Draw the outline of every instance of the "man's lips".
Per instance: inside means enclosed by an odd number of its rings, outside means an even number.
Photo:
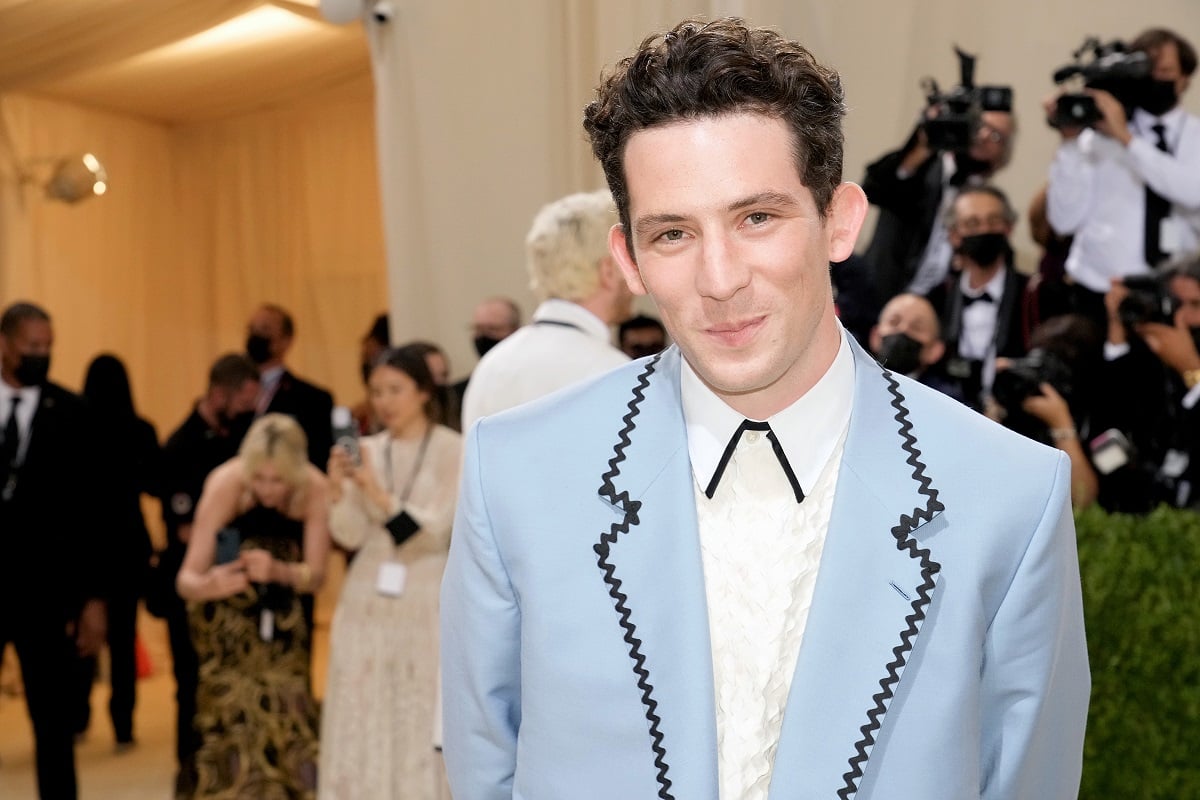
[[[744,319],[714,324],[705,328],[705,333],[714,338],[726,344],[735,345],[741,344],[751,339],[765,321],[765,316],[757,316]]]

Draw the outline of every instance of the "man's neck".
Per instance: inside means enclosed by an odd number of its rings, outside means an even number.
[[[272,370],[277,369],[284,369],[284,362],[280,359],[273,359],[258,365],[258,370],[260,375],[263,375]]]
[[[967,283],[969,288],[973,290],[978,290],[984,288],[1004,266],[1004,260],[1001,258],[991,265],[986,267],[981,267],[978,265],[970,264],[966,267]]]

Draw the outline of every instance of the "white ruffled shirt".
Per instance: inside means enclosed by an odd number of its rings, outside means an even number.
[[[728,443],[744,419],[708,389],[685,361],[682,370],[682,400],[692,462],[713,659],[720,796],[723,800],[761,800],[767,797],[784,712],[812,598],[830,518],[853,395],[854,361],[844,337],[831,368],[806,395],[767,421],[779,441],[805,497],[799,502],[765,432],[744,431],[710,500],[706,492]]]

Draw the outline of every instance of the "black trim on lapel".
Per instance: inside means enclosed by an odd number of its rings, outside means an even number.
[[[844,774],[845,786],[837,793],[840,800],[847,800],[857,792],[868,757],[868,748],[872,747],[891,699],[928,608],[935,583],[933,576],[940,571],[941,565],[932,559],[929,549],[920,549],[911,535],[919,526],[929,521],[945,507],[938,499],[938,490],[933,488],[915,438],[912,434],[912,424],[897,382],[887,369],[881,371],[892,396],[891,406],[896,409],[895,419],[899,424],[898,433],[902,440],[901,447],[909,455],[905,462],[913,468],[912,477],[918,484],[918,493],[926,498],[926,505],[900,517],[898,524],[891,529],[897,548],[920,562],[922,582],[917,588],[918,597],[911,602],[912,613],[905,617],[906,627],[900,634],[900,643],[893,651],[895,659],[886,665],[886,674],[879,682],[881,691],[871,697],[875,705],[867,711],[867,723],[860,728],[863,737],[854,745],[856,753],[849,761],[849,771]]]
[[[644,391],[649,387],[649,379],[661,357],[661,353],[648,362],[633,390],[633,397],[628,404],[628,412],[622,419],[624,426],[619,433],[619,441],[614,449],[614,457],[608,461],[609,469],[603,476],[599,494],[623,512],[623,518],[612,525],[610,531],[601,535],[600,540],[593,548],[598,557],[598,565],[602,571],[616,610],[637,678],[637,685],[641,691],[657,769],[658,797],[662,800],[675,800],[670,791],[671,781],[667,776],[668,769],[660,718],[657,714],[657,702],[653,697],[654,688],[649,679],[649,672],[645,666],[645,656],[641,653],[642,641],[637,635],[636,626],[630,621],[631,611],[627,604],[628,598],[621,590],[621,580],[615,576],[615,566],[609,562],[610,546],[616,542],[620,534],[628,534],[632,525],[638,525],[638,513],[642,503],[630,498],[627,491],[617,492],[614,481],[620,473],[620,465],[626,458],[625,451],[632,441],[629,435],[636,427],[634,420],[640,412],[639,406],[645,399]]]

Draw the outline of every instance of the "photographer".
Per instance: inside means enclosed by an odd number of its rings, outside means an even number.
[[[1200,256],[1180,262],[1157,281],[1115,281],[1105,298],[1109,329],[1104,349],[1104,392],[1097,395],[1096,430],[1105,430],[1121,444],[1116,465],[1101,481],[1101,501],[1109,510],[1148,511],[1161,501],[1181,507],[1200,506],[1200,494],[1194,491],[1200,448],[1200,352],[1196,343],[1200,336]]]
[[[950,249],[953,272],[929,294],[929,299],[941,316],[943,338],[946,344],[946,372],[961,383],[966,403],[981,409],[981,398],[991,389],[996,356],[1017,357],[1024,355],[1028,348],[1029,334],[1038,318],[1036,299],[1027,291],[1028,277],[1015,270],[1009,237],[1016,219],[1016,213],[1003,191],[988,185],[964,188],[957,193],[944,218],[945,234]]]
[[[862,185],[870,203],[879,207],[880,212],[874,235],[864,255],[872,268],[880,305],[902,291],[926,294],[946,276],[952,251],[940,220],[962,185],[981,185],[1008,163],[1011,157],[1016,124],[1013,113],[1003,110],[983,110],[971,134],[968,147],[962,151],[939,150],[931,145],[926,123],[934,112],[927,107],[920,122],[900,149],[886,154],[868,166]]]
[[[1035,440],[1055,447],[1067,454],[1071,462],[1071,495],[1073,507],[1077,510],[1087,507],[1098,499],[1099,481],[1085,445],[1092,429],[1091,407],[1096,377],[1101,360],[1100,337],[1089,320],[1074,313],[1048,319],[1032,332],[1030,354],[1020,359],[997,358],[997,373],[992,395],[987,405],[988,416]]]
[[[1080,74],[1091,75],[1085,94],[1093,100],[1098,119],[1087,128],[1065,122],[1059,93],[1048,99],[1045,105],[1050,124],[1058,129],[1063,138],[1050,169],[1047,216],[1056,232],[1075,236],[1065,267],[1074,284],[1075,309],[1103,324],[1105,295],[1113,278],[1144,274],[1167,258],[1194,251],[1200,244],[1200,120],[1179,108],[1178,103],[1197,65],[1195,50],[1185,39],[1166,29],[1150,29],[1137,37],[1109,71],[1130,73],[1143,52],[1150,62],[1148,78],[1104,77],[1104,70],[1079,70]],[[1112,87],[1112,92],[1097,88],[1097,84]]]

